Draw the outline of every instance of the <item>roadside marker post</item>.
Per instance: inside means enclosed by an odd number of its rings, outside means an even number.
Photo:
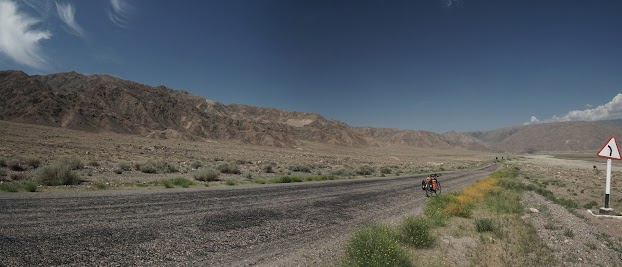
[[[612,159],[618,160],[622,160],[620,153],[620,151],[614,136],[612,136],[609,140],[601,149],[597,154],[598,157],[606,158],[607,160],[606,180],[605,197],[605,207],[600,209],[600,213],[607,214],[612,213],[613,209],[609,207],[610,199],[611,170],[611,165]]]

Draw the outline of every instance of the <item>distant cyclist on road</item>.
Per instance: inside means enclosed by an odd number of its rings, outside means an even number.
[[[432,191],[436,191],[438,182],[439,181],[435,178],[439,175],[433,174],[424,179],[423,181],[422,179],[422,190],[426,190],[426,185],[430,184]]]

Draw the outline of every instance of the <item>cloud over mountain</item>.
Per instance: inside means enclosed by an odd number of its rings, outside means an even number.
[[[618,119],[622,118],[622,93],[619,93],[609,102],[605,104],[592,108],[581,110],[576,110],[568,112],[566,115],[559,117],[555,115],[551,118],[546,120],[541,120],[534,116],[532,116],[529,122],[524,123],[525,125],[541,123],[556,122],[579,121],[590,121],[607,120]]]

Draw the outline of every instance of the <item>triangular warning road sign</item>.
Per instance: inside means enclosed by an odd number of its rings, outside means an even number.
[[[612,136],[610,139],[597,154],[600,157],[611,159],[621,160],[622,158],[621,157],[619,148],[615,139],[616,138]]]

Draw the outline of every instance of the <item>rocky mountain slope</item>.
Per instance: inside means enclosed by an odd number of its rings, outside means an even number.
[[[551,152],[556,151],[560,152],[567,151],[594,151],[595,154],[608,139],[610,136],[614,135],[622,138],[622,128],[615,126],[621,124],[622,120],[613,120],[609,121],[603,121],[589,122],[585,121],[567,122],[547,123],[531,125],[518,126],[493,130],[489,131],[465,133],[485,143],[499,151],[526,153],[531,153],[545,151]]]
[[[457,148],[511,152],[564,151],[588,151],[597,148],[610,135],[622,135],[621,122],[575,122],[543,124],[505,128],[489,131],[465,133],[450,132],[442,134],[425,131],[364,127],[353,127],[339,121],[327,119],[318,114],[236,104],[226,105],[197,96],[181,90],[173,90],[163,86],[153,87],[107,75],[85,75],[73,72],[30,76],[20,71],[0,71],[0,120],[37,124],[87,131],[104,131],[145,136],[153,138],[177,138],[191,140],[227,140],[252,144],[285,147],[299,146],[305,141],[347,146],[382,146],[388,144],[435,148]]]

